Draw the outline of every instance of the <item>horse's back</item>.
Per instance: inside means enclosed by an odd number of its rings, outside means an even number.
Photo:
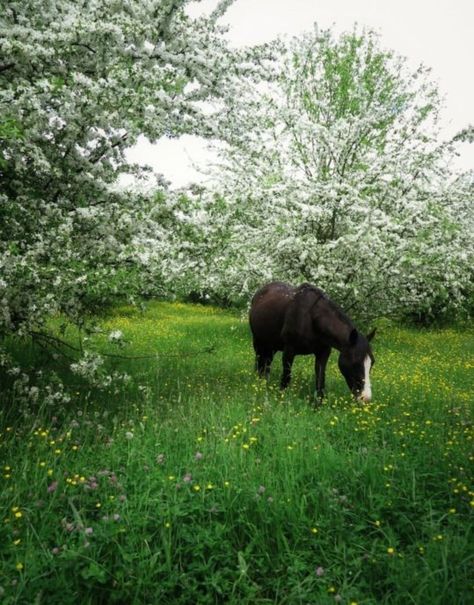
[[[252,300],[249,316],[250,324],[255,344],[262,347],[269,348],[273,350],[280,350],[284,347],[281,338],[281,332],[285,319],[285,314],[289,304],[292,299],[294,291],[293,287],[283,282],[272,282],[267,284],[257,291]]]
[[[254,295],[252,299],[251,306],[252,308],[266,301],[272,300],[287,299],[293,295],[295,288],[285,282],[275,281],[276,282],[271,282],[261,287]]]

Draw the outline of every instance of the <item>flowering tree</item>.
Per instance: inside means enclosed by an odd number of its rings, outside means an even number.
[[[148,227],[151,209],[148,197],[121,191],[114,185],[123,171],[140,175],[143,170],[126,162],[124,151],[143,133],[151,140],[191,133],[207,137],[216,135],[216,99],[240,76],[258,75],[264,50],[234,52],[228,49],[217,21],[231,1],[217,0],[214,12],[208,17],[191,18],[185,9],[190,0],[92,0],[86,3],[66,0],[52,2],[9,0],[1,4],[0,23],[0,340],[10,334],[32,336],[41,344],[72,353],[46,329],[49,316],[59,313],[84,328],[87,313],[118,296],[123,297],[142,291],[152,240],[155,254],[164,249],[169,221],[159,225],[151,239]],[[81,376],[90,376],[95,384],[111,384],[104,363],[96,355],[79,350],[74,352],[71,369]],[[0,349],[0,365],[9,368],[17,393],[37,398],[38,391]],[[51,402],[63,397],[62,389],[48,386]],[[121,334],[113,334],[112,342],[119,342]],[[162,193],[167,188],[160,182],[158,187]]]
[[[381,48],[375,34],[369,32],[346,34],[336,40],[330,31],[315,31],[294,40],[281,54],[280,77],[260,89],[243,84],[239,94],[227,99],[227,111],[221,126],[229,142],[218,177],[228,209],[226,245],[211,260],[213,267],[223,266],[218,288],[235,299],[247,298],[258,285],[269,279],[316,282],[344,306],[366,316],[400,312],[426,317],[448,313],[464,304],[474,249],[467,225],[467,189],[448,169],[453,150],[451,143],[439,143],[438,124],[440,98],[424,67],[409,74],[402,59]]]
[[[121,171],[139,173],[139,167],[126,164],[124,150],[143,133],[153,141],[162,136],[177,136],[183,133],[197,133],[204,136],[215,135],[215,122],[202,102],[220,95],[228,75],[250,70],[244,52],[238,57],[227,49],[216,21],[229,2],[218,2],[214,13],[208,18],[191,19],[184,10],[188,0],[136,0],[122,1],[94,0],[85,4],[67,0],[48,2],[35,0],[4,2],[0,16],[0,296],[0,336],[10,332],[37,333],[51,313],[61,311],[80,324],[89,305],[102,303],[113,295],[131,293],[139,277],[129,269],[144,259],[137,229],[148,212],[143,197],[131,196],[112,187]]]
[[[221,195],[199,185],[194,185],[178,191],[157,192],[150,201],[152,208],[142,225],[143,231],[142,241],[147,241],[146,253],[148,270],[145,288],[146,293],[152,294],[166,293],[192,300],[202,301],[209,300],[216,304],[226,305],[243,301],[236,294],[246,277],[242,273],[242,265],[237,255],[238,251],[232,240],[235,234],[235,228],[243,218],[233,213],[232,204]]]

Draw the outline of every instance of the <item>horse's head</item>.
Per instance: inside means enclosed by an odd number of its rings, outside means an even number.
[[[370,343],[375,333],[375,328],[371,333],[365,336],[354,329],[350,333],[348,345],[341,350],[338,363],[340,370],[344,377],[347,383],[349,388],[356,398],[366,403],[370,402],[372,394],[371,394],[370,371],[375,361],[370,345]]]

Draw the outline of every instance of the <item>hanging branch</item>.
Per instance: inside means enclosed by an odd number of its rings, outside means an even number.
[[[157,353],[153,353],[141,355],[130,355],[93,351],[105,357],[129,360],[158,359],[180,358],[189,357],[196,355],[214,353],[216,349],[215,345],[211,345],[199,350],[163,355]],[[65,341],[48,333],[33,331],[29,331],[32,338],[43,348],[49,346],[62,356],[72,361],[77,361],[59,348],[63,346],[77,353],[82,354],[83,352],[82,348],[76,347]]]

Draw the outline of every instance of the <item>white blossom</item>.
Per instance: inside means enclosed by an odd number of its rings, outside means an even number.
[[[228,93],[220,127],[229,144],[219,150],[222,160],[214,172],[215,187],[221,194],[196,190],[174,196],[173,217],[176,229],[169,248],[175,255],[159,266],[167,281],[178,293],[208,295],[218,302],[247,302],[258,286],[271,279],[316,282],[346,309],[365,317],[395,314],[411,315],[424,319],[452,315],[468,308],[473,289],[473,178],[450,173],[449,161],[454,149],[438,137],[439,96],[424,67],[410,74],[401,58],[380,47],[377,37],[370,32],[346,34],[336,40],[330,32],[315,31],[293,40],[286,48],[281,48],[279,73],[263,89],[240,80]],[[164,211],[161,202],[155,209],[155,216]]]

